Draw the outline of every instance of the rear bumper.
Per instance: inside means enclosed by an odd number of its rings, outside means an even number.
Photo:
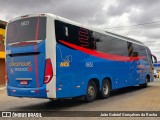
[[[44,84],[43,86],[36,88],[20,88],[9,86],[7,83],[7,92],[8,96],[23,97],[39,98],[47,98],[47,96],[46,85]]]

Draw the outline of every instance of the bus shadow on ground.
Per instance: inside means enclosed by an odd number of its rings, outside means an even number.
[[[113,96],[120,95],[133,92],[140,90],[146,89],[146,88],[138,86],[130,86],[132,87],[128,87],[122,88],[112,91],[110,97]],[[151,86],[146,87],[148,88]]]
[[[33,104],[25,106],[18,107],[10,109],[10,110],[23,111],[50,111],[56,112],[57,111],[62,111],[62,110],[64,111],[69,108],[76,107],[83,105],[85,105],[89,104],[84,102],[86,101],[82,100],[66,99],[62,100],[49,100],[45,102],[41,102],[37,104]],[[110,98],[112,98],[112,97],[126,94],[138,91],[138,90],[142,90],[147,88],[143,88],[138,86],[131,86],[133,87],[128,87],[115,90],[111,92]],[[102,100],[98,95],[96,100]],[[105,100],[107,99],[102,99]],[[149,85],[148,87],[150,87]]]

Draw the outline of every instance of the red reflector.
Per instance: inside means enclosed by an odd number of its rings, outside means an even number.
[[[7,83],[9,82],[8,79],[7,69],[6,72],[5,79]]]
[[[45,70],[44,83],[46,84],[50,82],[53,76],[53,71],[52,66],[51,59],[47,59],[46,62],[45,66]]]
[[[49,90],[44,91],[47,92],[49,92]]]

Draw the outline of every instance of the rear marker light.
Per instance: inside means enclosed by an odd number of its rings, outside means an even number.
[[[75,88],[80,88],[80,86],[75,86]]]
[[[62,88],[56,88],[57,91],[62,90]]]
[[[46,62],[45,66],[45,70],[44,83],[46,84],[50,82],[53,76],[53,71],[52,66],[51,59],[47,59]]]
[[[11,92],[16,92],[16,90],[11,90]]]

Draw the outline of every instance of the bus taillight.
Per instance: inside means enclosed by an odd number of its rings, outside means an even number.
[[[53,76],[53,71],[52,66],[51,59],[46,59],[45,70],[44,83],[46,84],[50,82]]]

